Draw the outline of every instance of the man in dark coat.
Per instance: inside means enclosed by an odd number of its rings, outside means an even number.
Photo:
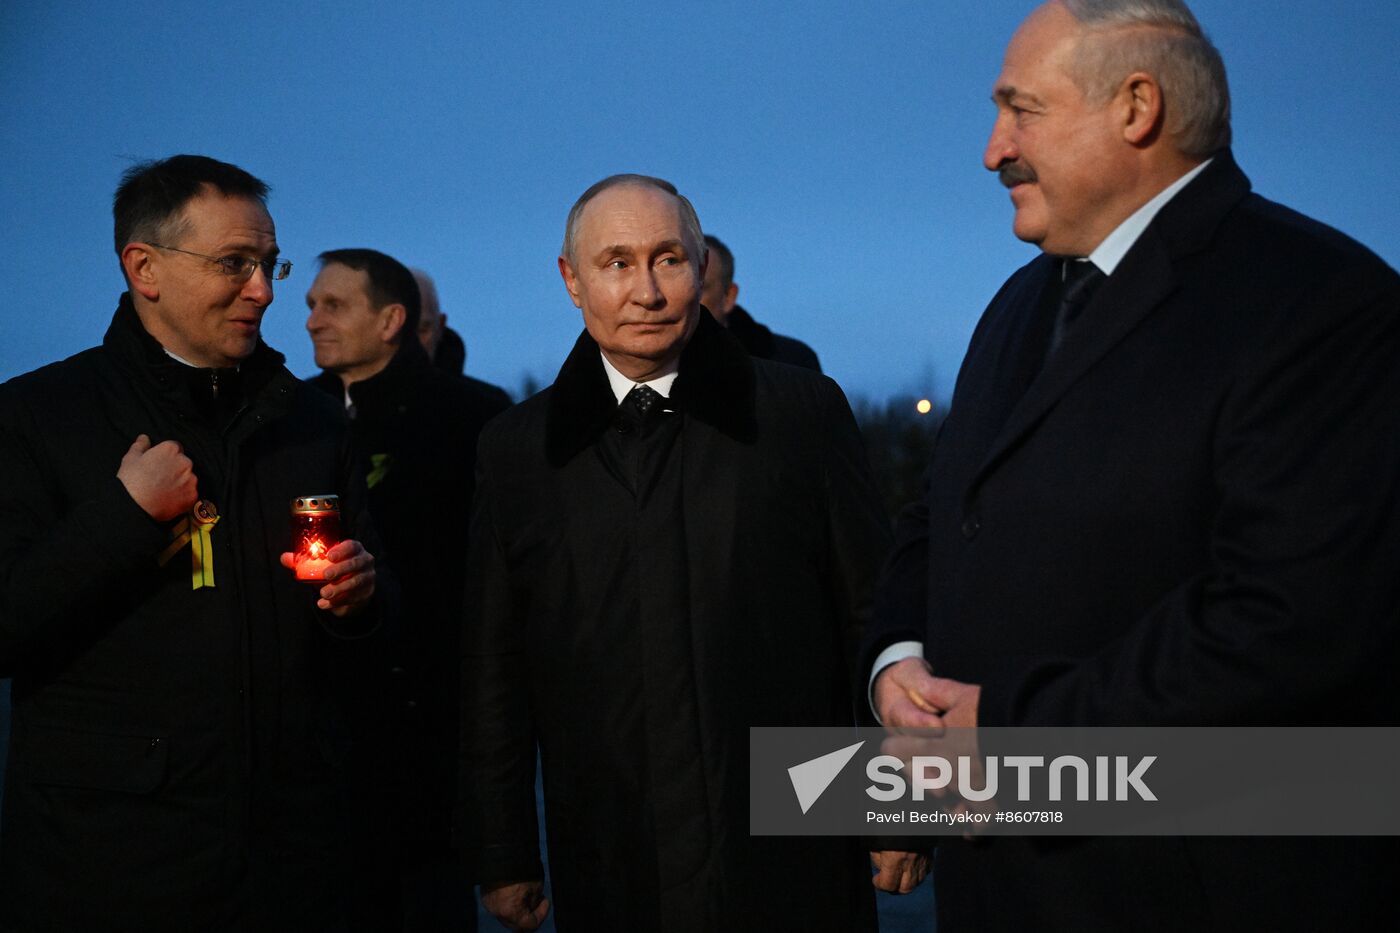
[[[371,931],[461,931],[474,928],[475,906],[451,848],[451,811],[456,788],[462,589],[478,435],[486,422],[507,407],[502,389],[434,369],[415,333],[421,307],[415,275],[393,258],[371,249],[341,249],[321,253],[322,267],[307,295],[309,330],[322,373],[310,382],[348,406],[353,444],[367,474],[369,508],[401,592],[398,636],[390,651],[373,659],[357,679],[358,711],[374,737],[356,764],[368,798],[360,809],[366,833],[357,851],[361,870],[355,882],[356,928]]]
[[[352,739],[334,691],[335,673],[376,621],[373,559],[355,539],[365,535],[341,413],[324,395],[298,382],[259,338],[259,321],[291,264],[281,262],[263,183],[237,167],[197,155],[132,167],[114,199],[115,244],[128,285],[102,345],[8,382],[0,392],[0,673],[13,676],[13,734],[0,836],[0,929],[22,933],[49,931],[343,931],[341,856],[347,819],[344,763]],[[290,503],[299,495],[340,493],[346,539],[330,551],[329,583],[298,583],[292,571]]]
[[[702,303],[719,323],[727,328],[752,356],[797,366],[820,372],[821,368],[816,354],[808,345],[797,339],[775,333],[755,320],[746,310],[737,304],[739,286],[734,280],[735,261],[731,250],[715,236],[705,235],[708,257],[702,288]]]
[[[559,930],[862,930],[875,922],[868,864],[854,839],[781,839],[748,837],[748,727],[843,724],[853,719],[845,637],[865,619],[870,586],[888,534],[852,415],[838,387],[826,377],[750,358],[703,310],[699,301],[704,249],[695,212],[669,183],[641,176],[612,176],[585,192],[570,214],[559,268],[586,327],[552,386],[494,421],[482,434],[469,575],[469,629],[465,635],[463,776],[473,864],[488,908],[515,928],[534,929],[544,916],[533,789],[537,745],[542,766],[551,874]]]
[[[420,343],[432,364],[441,371],[453,375],[464,375],[466,356],[466,347],[460,335],[447,325],[447,315],[441,311],[435,283],[424,270],[412,269],[413,276],[418,285],[421,302],[420,314],[416,331]]]
[[[418,339],[432,365],[440,371],[465,378],[475,389],[474,394],[489,398],[501,408],[508,407],[513,402],[503,389],[465,375],[466,347],[460,335],[447,325],[447,314],[442,311],[435,283],[427,273],[420,269],[410,269],[419,288],[421,303],[419,321],[416,330]]]
[[[1011,190],[1015,234],[1045,251],[1011,278],[993,300],[975,332],[933,455],[925,502],[903,518],[864,656],[880,716],[891,725],[1034,726],[1395,725],[1400,534],[1400,278],[1371,252],[1339,233],[1253,194],[1231,153],[1224,65],[1188,9],[1176,0],[1092,4],[1071,0],[1040,6],[1011,40],[994,96],[999,112],[984,162]],[[940,846],[935,873],[939,930],[1135,930],[1342,929],[1395,912],[1396,843],[1333,839],[999,838]]]

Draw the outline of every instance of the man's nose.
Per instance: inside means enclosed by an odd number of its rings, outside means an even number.
[[[274,297],[272,281],[264,267],[260,264],[256,266],[244,285],[241,296],[264,306],[270,304]]]
[[[999,115],[994,123],[993,129],[985,151],[983,161],[984,167],[990,171],[996,171],[1005,163],[1015,161],[1019,155],[1007,125],[1007,116]]]
[[[654,269],[647,267],[640,270],[634,281],[632,299],[636,304],[649,309],[656,309],[664,304],[665,298],[657,280]]]

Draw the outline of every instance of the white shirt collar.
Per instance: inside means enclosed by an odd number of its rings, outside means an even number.
[[[209,367],[201,367],[187,360],[171,351],[162,345],[161,349],[168,357],[185,366],[192,368],[211,368]],[[241,370],[241,362],[235,364],[232,368],[236,370]]]
[[[166,348],[162,346],[163,352],[169,357],[179,363],[187,367],[193,368],[197,368],[193,363],[183,358]]]
[[[1087,258],[1107,275],[1111,275],[1121,261],[1162,208],[1213,160],[1208,159],[1183,175],[1152,198],[1114,229]]]
[[[643,383],[634,382],[619,372],[600,350],[600,355],[612,390],[619,404],[631,389],[638,385],[646,385],[665,397],[669,398],[672,386],[678,374],[678,360],[673,360],[664,373]]]

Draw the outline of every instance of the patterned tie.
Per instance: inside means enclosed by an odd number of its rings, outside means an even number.
[[[639,423],[647,423],[651,417],[659,414],[662,410],[661,403],[664,397],[648,386],[642,385],[637,385],[628,392],[621,403],[621,407],[632,412]]]
[[[1095,290],[1107,277],[1093,262],[1066,259],[1064,263],[1063,280],[1049,348],[1046,355],[1047,362],[1058,351],[1068,330],[1090,300]]]

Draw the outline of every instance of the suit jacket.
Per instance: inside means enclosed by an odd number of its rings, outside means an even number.
[[[854,839],[750,839],[748,835],[748,726],[844,724],[853,718],[846,635],[867,618],[873,578],[889,536],[850,409],[835,382],[813,373],[753,359],[704,313],[682,357],[667,416],[645,436],[620,418],[594,340],[582,334],[553,386],[495,419],[482,433],[468,578],[471,627],[465,635],[463,776],[468,804],[465,838],[481,882],[540,877],[533,785],[536,740],[542,765],[554,902],[560,929],[868,930],[874,919],[868,864]],[[629,450],[656,467],[628,473]]]
[[[464,375],[466,352],[464,341],[458,333],[448,326],[444,331],[433,360],[433,365],[439,370],[452,375]]]
[[[1381,260],[1335,231],[1253,194],[1229,152],[1224,152],[1159,212],[1022,395],[1017,370],[1055,260],[1042,255],[1017,272],[994,298],[975,332],[932,458],[925,501],[902,516],[895,554],[883,578],[863,668],[891,641],[920,639],[935,673],[982,685],[979,723],[988,726],[1395,724],[1400,717],[1389,682],[1397,655],[1400,470],[1400,279]],[[1394,845],[1363,850],[1345,840],[1001,839],[943,848],[937,866],[940,929],[1200,928],[1330,926],[1379,895],[1380,872],[1394,872]]]
[[[741,306],[736,305],[731,310],[726,321],[727,328],[752,356],[772,360],[821,372],[820,364],[816,353],[806,344],[798,339],[775,333],[768,327],[758,322]]]

